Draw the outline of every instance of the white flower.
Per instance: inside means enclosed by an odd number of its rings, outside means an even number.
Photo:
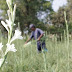
[[[6,22],[8,26],[10,29],[11,31],[12,27],[11,24],[12,26],[12,22],[10,20],[6,20]]]
[[[3,21],[1,21],[2,25],[5,27],[8,32],[9,32],[9,28],[11,31],[12,27],[12,23],[11,19],[7,20],[6,18],[6,23]],[[14,25],[15,25],[15,24],[14,23]]]
[[[6,2],[10,4],[12,1],[13,0],[6,0]]]
[[[12,0],[6,0],[8,6],[10,9],[10,7],[12,4]]]
[[[32,44],[30,43],[32,42],[29,42],[23,46],[26,47]]]
[[[16,51],[15,46],[16,45],[12,44],[13,45],[7,44],[7,48],[5,54],[6,55],[9,51],[16,52],[17,50]]]
[[[0,68],[4,60],[2,57],[0,60]]]
[[[25,33],[23,34],[28,34],[28,30],[27,30],[23,32]]]
[[[21,31],[17,29],[16,31],[15,29],[15,33],[10,42],[10,43],[17,39],[23,39],[23,37],[21,35]]]
[[[11,19],[11,15],[10,10],[7,10],[7,12],[10,22],[12,18]]]
[[[16,3],[14,6],[13,17],[13,23],[15,19],[15,17],[16,7]]]
[[[1,51],[3,46],[1,42],[0,44],[0,49]]]
[[[9,32],[9,30],[7,24],[3,21],[1,21],[2,25],[5,27],[8,32]]]

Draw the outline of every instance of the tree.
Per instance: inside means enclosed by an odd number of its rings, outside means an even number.
[[[67,5],[59,8],[58,12],[54,12],[49,16],[51,16],[51,20],[53,24],[57,31],[57,29],[61,29],[59,30],[62,31],[65,29],[65,24],[64,11],[66,11],[67,19],[66,17],[68,24],[70,33],[72,30],[72,0],[68,0],[68,1]]]
[[[44,27],[43,23],[44,24],[43,22],[38,19],[37,14],[38,13],[44,12],[43,11],[48,13],[48,12],[52,11],[52,9],[50,1],[42,0],[17,0],[16,4],[17,2],[17,13],[16,17],[17,15],[16,21],[20,22],[20,25],[23,32],[24,27],[28,26],[32,23],[33,23],[38,26],[39,23],[39,27],[41,25],[43,25],[43,28]],[[40,25],[40,23],[41,23],[41,24]]]
[[[55,24],[53,25],[57,27],[61,27],[65,26],[64,13],[64,8],[60,8],[57,13],[55,12],[51,15],[51,19],[53,24]]]
[[[14,3],[18,4],[17,5],[16,18],[15,22],[16,24],[16,28],[18,25],[18,21],[20,24],[21,30],[23,31],[25,27],[30,27],[28,26],[32,23],[36,25],[37,27],[41,27],[45,29],[47,28],[44,28],[45,26],[42,20],[40,21],[38,18],[38,13],[39,15],[43,12],[47,13],[48,16],[48,12],[49,13],[54,10],[52,10],[51,2],[50,1],[42,0],[14,0]],[[4,17],[4,20],[6,16],[7,18],[7,12],[6,11],[7,9],[6,0],[0,0],[0,9],[4,12],[0,15]]]

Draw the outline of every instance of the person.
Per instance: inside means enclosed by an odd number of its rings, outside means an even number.
[[[43,36],[44,38],[44,33],[41,29],[37,28],[36,28],[34,24],[32,24],[28,27],[32,30],[30,38],[24,43],[27,44],[33,37],[35,41],[36,39],[37,43],[37,48],[38,52],[42,52],[42,48],[43,49],[47,51],[46,44],[45,45],[45,40],[41,41],[43,40],[41,40]]]

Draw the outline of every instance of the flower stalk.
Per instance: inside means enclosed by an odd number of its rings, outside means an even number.
[[[1,69],[6,60],[8,53],[12,51],[12,52],[16,52],[18,50],[15,49],[15,45],[11,43],[15,40],[18,39],[23,39],[22,35],[21,37],[21,32],[19,30],[15,30],[15,33],[13,37],[12,36],[13,26],[15,25],[14,20],[15,22],[15,15],[16,9],[16,5],[15,3],[14,8],[13,8],[12,4],[13,6],[13,0],[6,0],[9,10],[7,11],[9,19],[10,20],[6,20],[6,22],[2,21],[1,22],[2,24],[6,29],[8,33],[8,41],[6,45],[7,47],[3,57],[0,59],[0,69]],[[2,47],[3,47],[2,43],[0,43],[0,49],[3,53]]]
[[[69,72],[69,67],[70,69],[69,64],[69,36],[68,23],[66,18],[67,16],[66,15],[66,11],[64,11],[64,15],[66,27],[66,42],[67,54],[68,63],[67,64],[67,72]]]

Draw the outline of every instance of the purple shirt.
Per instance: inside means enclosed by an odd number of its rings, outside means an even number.
[[[44,33],[41,29],[37,28],[36,29],[34,32],[33,30],[30,37],[31,39],[34,38],[35,40],[38,39],[41,34],[45,34]]]

